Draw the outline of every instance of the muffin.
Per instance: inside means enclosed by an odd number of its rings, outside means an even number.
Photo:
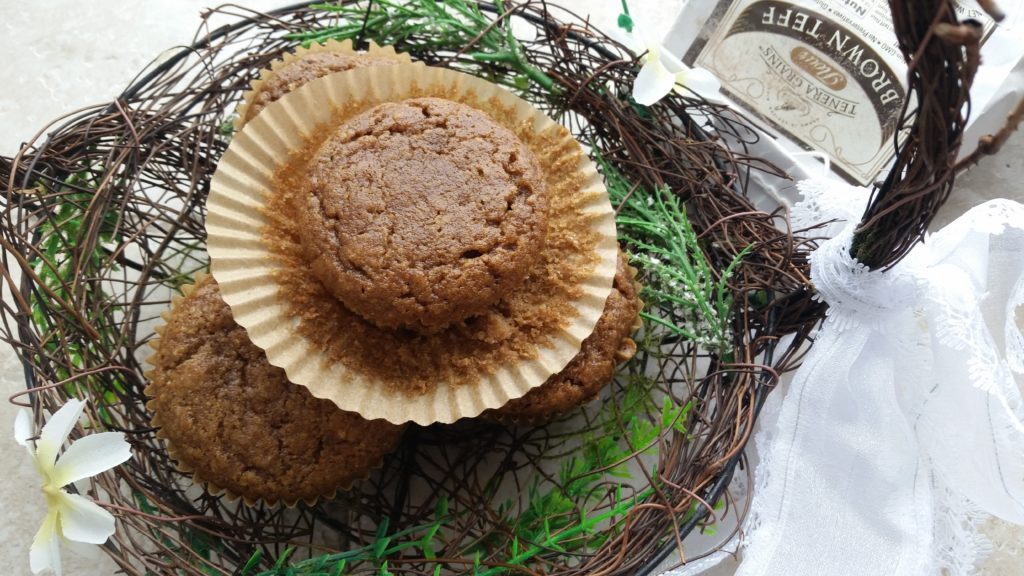
[[[616,364],[632,358],[636,351],[636,343],[629,337],[638,326],[639,314],[643,304],[638,295],[639,288],[634,278],[636,273],[628,264],[626,255],[620,251],[612,291],[594,331],[583,343],[580,351],[561,372],[551,377],[539,387],[531,390],[523,397],[515,399],[498,409],[485,412],[484,416],[497,420],[526,424],[539,424],[550,420],[594,399],[603,387],[612,381]]]
[[[340,124],[309,165],[309,195],[299,208],[301,242],[316,276],[346,307],[382,328],[405,328],[428,334],[481,313],[519,286],[541,253],[547,225],[547,199],[536,159],[516,135],[483,112],[461,103],[435,98],[421,98],[381,104]]]
[[[154,426],[159,427],[158,436],[167,441],[169,453],[183,471],[192,472],[197,483],[205,484],[212,493],[224,490],[232,497],[243,497],[248,504],[261,500],[271,504],[282,502],[291,505],[299,501],[313,502],[366,477],[398,443],[404,429],[381,420],[367,421],[358,415],[338,409],[333,403],[313,397],[306,388],[290,383],[282,369],[270,365],[263,351],[250,342],[245,330],[236,324],[214,278],[205,276],[174,307],[155,347],[147,392]]]
[[[293,53],[287,54],[283,59],[274,62],[270,70],[264,70],[259,80],[254,83],[250,92],[246,94],[245,102],[239,110],[235,128],[241,128],[270,104],[278,100],[286,94],[311,81],[331,73],[342,72],[361,67],[385,65],[392,65],[409,62],[408,55],[395,53],[391,47],[381,48],[371,42],[369,52],[356,52],[352,49],[351,41],[339,42],[333,40],[321,45],[317,43],[308,49],[300,49]]]

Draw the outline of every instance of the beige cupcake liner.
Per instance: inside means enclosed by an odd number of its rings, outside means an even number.
[[[524,426],[531,427],[544,425],[579,407],[584,406],[596,400],[600,394],[600,390],[597,395],[579,404],[560,413],[547,416],[518,416],[514,414],[505,414],[499,409],[486,412],[484,416],[489,420],[505,426]],[[630,360],[635,356],[637,349],[636,341],[632,337],[642,326],[642,320],[640,315],[645,303],[637,296],[639,305],[635,319],[631,325],[629,334],[624,337],[618,349],[614,354],[616,366]],[[627,263],[627,273],[638,296],[643,285],[637,280],[638,270]],[[615,380],[614,372],[612,377],[599,389],[602,390]]]
[[[342,409],[357,412],[367,419],[381,418],[396,424],[412,421],[422,425],[477,416],[486,409],[499,407],[546,381],[549,376],[562,370],[580,349],[581,343],[593,330],[611,290],[618,248],[613,210],[597,168],[580,149],[578,169],[582,183],[577,210],[600,239],[594,251],[600,262],[579,288],[582,295],[574,304],[576,316],[559,332],[551,336],[549,345],[539,347],[535,358],[506,365],[470,384],[436,383],[429,392],[416,397],[373,380],[327,358],[298,332],[299,319],[292,316],[274,278],[282,267],[261,238],[268,221],[263,208],[273,192],[274,175],[319,127],[331,121],[336,108],[351,109],[353,101],[367,106],[434,94],[459,95],[480,102],[493,102],[514,112],[519,125],[531,125],[537,133],[563,128],[524,101],[490,82],[451,70],[412,64],[361,68],[316,79],[268,106],[233,139],[213,178],[208,203],[207,234],[211,266],[237,322],[246,328],[252,341],[265,350],[271,363],[283,368],[291,381],[308,387],[315,396],[331,400]]]
[[[396,52],[392,46],[380,46],[370,40],[367,51],[356,51],[351,40],[340,41],[331,39],[322,44],[316,42],[307,48],[299,47],[293,51],[286,53],[279,59],[272,62],[270,68],[261,70],[259,77],[250,84],[250,89],[243,93],[243,101],[235,111],[236,117],[234,124],[236,131],[241,130],[251,119],[246,119],[249,108],[253,103],[256,96],[261,92],[263,85],[283,67],[310,54],[326,52],[338,52],[355,56],[364,56],[389,59],[404,63],[411,63],[411,59],[408,54]]]
[[[384,454],[378,461],[371,465],[361,477],[352,479],[348,483],[340,484],[331,492],[322,494],[313,499],[273,500],[254,498],[233,492],[205,478],[197,471],[178,456],[171,441],[164,432],[164,427],[151,399],[145,406],[150,412],[150,421],[153,427],[158,428],[155,435],[164,442],[165,448],[169,456],[176,464],[178,470],[191,476],[192,482],[211,495],[215,496],[222,495],[230,501],[241,499],[246,506],[253,507],[261,504],[272,506],[282,503],[289,508],[295,507],[301,500],[312,507],[319,502],[335,499],[339,491],[347,491],[356,483],[367,479],[373,471],[381,469],[384,463]],[[172,308],[160,314],[165,324],[156,326],[154,330],[158,336],[162,335],[165,327],[170,320],[173,309],[201,283],[211,275],[200,272],[195,275],[194,283],[181,286],[183,295],[173,295],[172,300]],[[149,383],[143,392],[151,398],[159,394],[159,390],[152,382],[151,376],[154,370],[148,370],[143,373]],[[155,356],[159,348],[160,338],[153,338],[148,343],[155,353],[146,358],[146,362],[155,368]]]

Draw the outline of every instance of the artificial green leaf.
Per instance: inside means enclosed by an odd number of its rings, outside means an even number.
[[[617,25],[628,33],[633,33],[634,23],[632,18],[631,18],[628,5],[627,0],[622,0],[622,6],[623,12],[618,16]]]

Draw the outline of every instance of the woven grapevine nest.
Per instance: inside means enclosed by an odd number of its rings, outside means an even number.
[[[366,34],[378,7],[373,2],[344,2],[349,14],[300,5],[262,14],[224,6],[238,21],[213,31],[202,26],[194,44],[149,69],[114,102],[75,113],[48,127],[46,140],[28,143],[14,158],[0,158],[0,177],[6,185],[1,227],[5,269],[22,272],[3,311],[3,334],[24,362],[29,398],[37,416],[54,411],[70,397],[89,398],[88,418],[102,428],[124,431],[134,450],[130,462],[80,485],[118,518],[118,529],[104,549],[127,574],[527,573],[564,574],[633,574],[650,572],[666,555],[683,549],[686,534],[730,510],[726,488],[735,473],[761,404],[782,373],[793,368],[825,308],[812,299],[806,257],[815,244],[788,231],[783,214],[759,211],[746,196],[750,171],[776,172],[769,164],[731,152],[716,141],[719,133],[749,138],[752,133],[731,114],[699,99],[672,94],[650,108],[637,107],[628,97],[639,64],[634,55],[580,18],[547,2],[524,2],[505,11],[480,3],[478,13],[493,21],[482,34],[444,39],[431,29],[398,37]],[[427,64],[456,68],[508,86],[567,127],[591,149],[608,176],[633,190],[668,190],[684,205],[712,279],[732,303],[728,340],[721,346],[645,327],[647,341],[598,402],[579,413],[543,427],[507,427],[471,421],[409,430],[400,449],[355,490],[314,506],[249,507],[201,492],[177,469],[150,424],[144,397],[146,345],[174,293],[208,266],[203,222],[210,179],[230,139],[232,114],[257,72],[303,41],[334,37],[390,44]],[[486,32],[505,29],[512,18],[536,35],[517,42],[518,64],[486,56]],[[670,320],[680,312],[663,304],[648,312]],[[643,254],[643,246],[625,244],[633,254]],[[366,14],[361,22],[350,17],[353,9]],[[873,237],[880,252],[890,245]]]

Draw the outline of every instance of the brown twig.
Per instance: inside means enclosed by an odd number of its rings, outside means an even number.
[[[980,34],[974,25],[958,23],[950,0],[924,0],[913,2],[890,0],[890,8],[901,51],[908,63],[909,88],[897,134],[906,134],[906,140],[899,146],[895,163],[883,184],[877,188],[856,232],[851,251],[858,261],[873,269],[887,268],[901,260],[922,238],[930,221],[950,192],[956,173],[954,166],[967,119],[965,110],[969,102],[969,91],[977,66],[977,44]],[[910,111],[911,102],[916,102],[916,110]]]
[[[983,157],[996,154],[1024,120],[1024,98],[1021,98],[1008,116],[1002,127],[994,134],[985,135],[979,138],[977,147],[967,156],[958,161],[954,170],[959,173],[977,164]]]

